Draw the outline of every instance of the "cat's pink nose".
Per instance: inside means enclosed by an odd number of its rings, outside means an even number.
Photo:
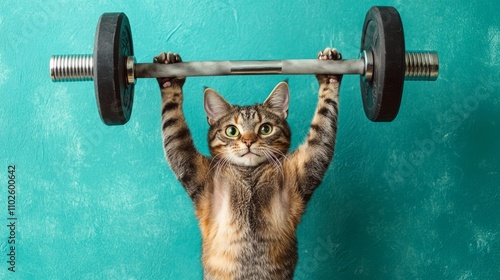
[[[249,147],[254,143],[255,143],[257,139],[257,135],[254,133],[246,133],[242,135],[241,141],[248,147]]]

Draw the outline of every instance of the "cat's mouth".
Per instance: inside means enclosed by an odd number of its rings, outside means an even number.
[[[251,156],[253,155],[259,157],[261,156],[253,152],[249,149],[247,152],[240,156],[242,157]]]

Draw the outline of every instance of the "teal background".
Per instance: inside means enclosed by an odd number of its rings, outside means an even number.
[[[92,83],[51,83],[48,70],[49,57],[54,54],[92,53],[96,23],[101,13],[124,11],[131,21],[137,62],[148,62],[161,51],[178,51],[185,60],[314,58],[319,50],[327,46],[337,47],[346,58],[357,58],[365,13],[372,5],[393,5],[399,10],[404,23],[407,49],[437,50],[440,54],[440,78],[434,83],[406,82],[400,115],[393,123],[373,123],[364,118],[357,76],[346,76],[341,87],[341,104],[335,157],[322,184],[313,197],[298,231],[300,261],[296,271],[296,279],[500,279],[500,67],[500,25],[498,1],[342,1],[151,1],[0,1],[0,213],[1,225],[7,225],[7,165],[16,164],[17,203],[16,208],[16,273],[7,271],[8,227],[0,226],[0,279],[201,279],[200,234],[190,200],[168,167],[163,154],[160,131],[160,97],[155,80],[138,80],[132,118],[126,126],[108,127],[102,124],[97,112]],[[197,147],[205,154],[207,125],[202,104],[203,85],[215,88],[231,102],[245,105],[263,101],[276,83],[288,77],[292,94],[289,120],[293,133],[293,147],[297,147],[305,136],[317,102],[317,83],[313,76],[189,77],[185,86],[185,112]]]

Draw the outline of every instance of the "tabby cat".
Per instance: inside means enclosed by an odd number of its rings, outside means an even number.
[[[206,88],[204,94],[204,105],[209,125],[208,140],[211,157],[203,155],[196,150],[182,111],[184,77],[158,78],[162,97],[162,134],[165,155],[174,173],[193,201],[202,236],[202,258],[204,279],[292,279],[298,258],[296,230],[307,203],[318,186],[333,156],[337,129],[338,95],[342,75],[318,75],[319,87],[319,100],[306,141],[292,153],[288,153],[291,139],[291,131],[286,121],[289,102],[289,88],[286,82],[279,83],[263,103],[250,106],[231,105],[213,89]],[[153,62],[167,64],[181,61],[180,55],[160,53]],[[328,48],[318,54],[319,59],[341,60],[341,55],[334,49]]]

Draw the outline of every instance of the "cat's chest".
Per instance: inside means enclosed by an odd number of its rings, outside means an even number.
[[[235,226],[239,228],[250,228],[255,229],[272,227],[275,222],[285,222],[289,205],[289,201],[287,192],[283,190],[281,182],[269,174],[264,173],[262,174],[252,174],[248,176],[216,176],[213,181],[214,185],[212,199],[212,216],[217,225],[230,227]]]

